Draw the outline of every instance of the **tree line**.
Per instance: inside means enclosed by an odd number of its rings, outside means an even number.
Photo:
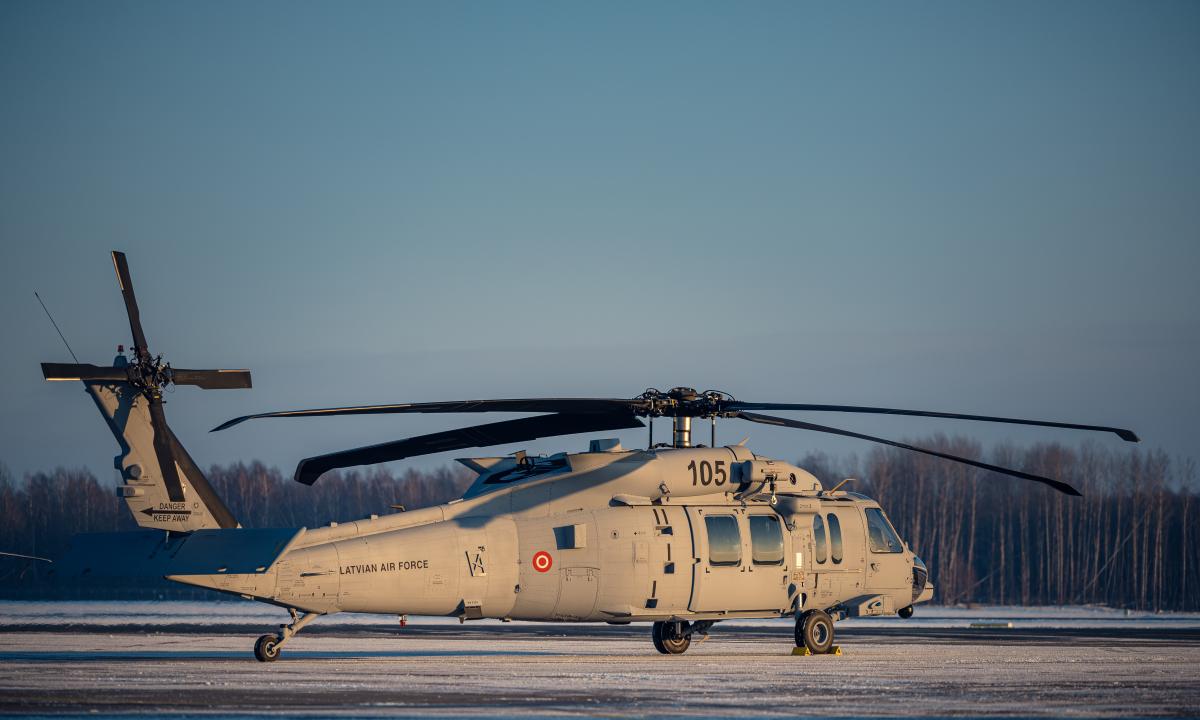
[[[844,487],[878,499],[904,539],[927,563],[937,587],[935,602],[1039,605],[1094,604],[1150,610],[1200,610],[1200,562],[1195,524],[1200,500],[1192,461],[1174,461],[1160,451],[1116,451],[1097,445],[1041,444],[1026,448],[1004,445],[985,453],[981,445],[965,439],[938,435],[914,444],[1062,480],[1078,488],[1084,497],[1069,497],[1041,485],[894,448],[879,448],[862,457],[810,454],[797,462],[830,487],[846,477],[855,479]],[[384,469],[330,473],[312,488],[296,484],[275,469],[256,463],[210,467],[207,478],[243,525],[250,527],[309,527],[390,512],[393,504],[412,509],[441,503],[461,495],[474,476],[456,465],[429,471],[410,469],[398,475]],[[83,469],[33,473],[18,481],[0,466],[0,551],[55,558],[75,533],[129,530],[136,527],[124,503],[115,497],[113,487]],[[87,596],[87,588],[62,588],[46,583],[50,564],[0,557],[0,596],[29,597],[44,594]],[[154,596],[207,597],[200,591],[162,583],[149,585]]]
[[[1200,610],[1200,563],[1197,556],[1196,516],[1200,501],[1193,461],[1172,461],[1163,451],[1113,450],[1091,443],[1074,448],[1055,443],[1024,448],[1002,444],[986,454],[977,442],[938,435],[912,444],[1068,482],[1084,495],[1072,498],[1044,485],[894,448],[877,448],[863,458],[810,455],[798,462],[828,484],[830,479],[857,478],[847,486],[878,500],[902,537],[928,565],[936,588],[936,601],[943,604],[970,603],[1037,605],[1093,604],[1148,610]]]
[[[364,472],[330,472],[311,488],[294,482],[277,469],[255,462],[211,466],[206,472],[207,480],[244,527],[313,527],[327,524],[332,520],[349,520],[393,512],[396,505],[411,509],[439,504],[460,496],[473,481],[474,473],[454,465],[427,471],[409,469],[398,475],[381,468]],[[124,501],[115,497],[115,483],[100,482],[90,471],[62,469],[30,474],[18,481],[0,464],[0,551],[53,559],[64,551],[70,538],[77,533],[126,531],[138,529]],[[76,584],[54,582],[52,564],[0,555],[0,597],[15,598],[49,597],[64,598],[213,598],[212,593],[164,581],[138,580],[134,582],[107,580]]]

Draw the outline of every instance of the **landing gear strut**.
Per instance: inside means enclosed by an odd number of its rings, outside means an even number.
[[[809,610],[800,614],[797,618],[795,628],[795,643],[797,647],[807,647],[812,654],[824,654],[829,652],[833,645],[834,633],[834,627],[832,619],[826,612],[819,610]]]
[[[254,654],[256,659],[261,662],[273,662],[279,657],[281,646],[293,637],[305,626],[320,616],[320,613],[309,612],[300,617],[295,609],[289,608],[293,623],[286,625],[281,625],[279,634],[270,634],[259,637],[254,646]]]

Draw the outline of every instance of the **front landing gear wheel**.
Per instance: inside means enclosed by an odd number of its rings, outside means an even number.
[[[683,654],[690,645],[690,636],[684,632],[683,623],[679,622],[660,622],[653,622],[652,633],[652,638],[656,649],[662,654]]]
[[[908,619],[912,617],[914,613],[914,609],[911,605],[900,609],[897,613],[900,618],[904,619]]]
[[[806,647],[814,654],[824,654],[829,652],[833,644],[834,634],[833,622],[828,614],[820,610],[811,610],[803,612],[796,621],[795,632],[795,642],[798,647]]]
[[[274,662],[279,656],[279,638],[274,635],[262,635],[256,642],[254,648],[254,654],[257,660],[261,662]]]

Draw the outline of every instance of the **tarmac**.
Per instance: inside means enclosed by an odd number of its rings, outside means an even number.
[[[1190,717],[1200,715],[1200,626],[1193,623],[1070,623],[1057,627],[1018,618],[1013,627],[971,628],[965,617],[939,623],[905,625],[903,621],[837,624],[842,655],[794,657],[791,627],[787,620],[723,624],[681,656],[662,656],[653,649],[647,625],[618,626],[480,622],[464,624],[415,618],[406,628],[392,622],[315,623],[287,646],[277,663],[259,663],[250,655],[253,640],[271,627],[235,618],[235,624],[222,624],[218,616],[206,623],[110,623],[91,625],[84,621],[0,623],[0,715],[205,717],[290,716],[588,717],[753,716],[889,717]]]

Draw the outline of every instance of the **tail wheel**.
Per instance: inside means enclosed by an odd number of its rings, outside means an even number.
[[[795,634],[795,642],[798,647],[806,647],[814,654],[823,654],[828,653],[833,644],[834,634],[833,622],[828,614],[820,610],[810,610],[801,614],[796,623]]]
[[[261,662],[274,662],[279,656],[280,650],[278,637],[274,635],[264,635],[257,640],[254,647],[254,654],[257,660]]]
[[[682,622],[664,622],[653,622],[652,637],[655,648],[662,654],[683,654],[690,645],[690,638],[684,631]]]

